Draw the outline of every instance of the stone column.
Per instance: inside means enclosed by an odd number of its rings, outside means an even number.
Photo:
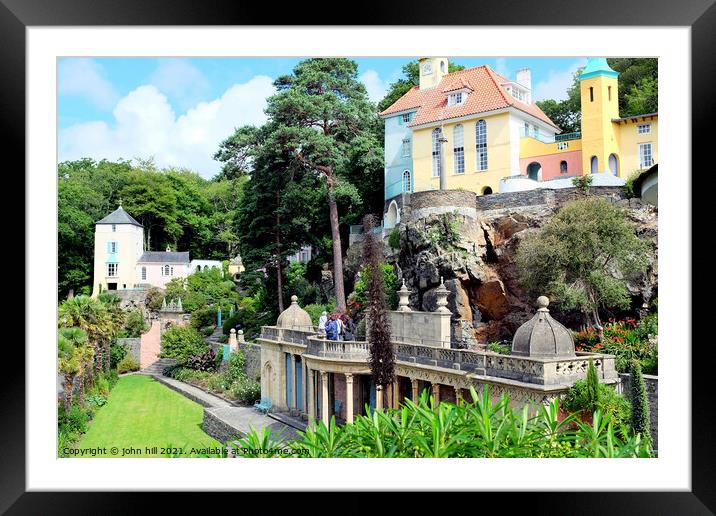
[[[236,331],[233,327],[230,331],[230,334],[228,342],[230,348],[232,352],[237,350],[238,348],[238,344],[237,340]]]
[[[432,383],[434,384],[431,384],[432,395],[433,397],[435,407],[439,404],[440,400],[440,384],[436,383]]]
[[[419,395],[419,383],[418,379],[412,378],[411,377],[412,397],[412,402],[417,403]]]
[[[307,367],[307,371],[308,393],[306,403],[307,401],[307,413],[309,424],[313,419],[314,423],[316,418],[315,407],[315,378],[314,371]]]
[[[398,408],[400,403],[400,393],[398,377],[396,375],[392,388],[393,400],[392,404],[393,408]]]
[[[376,410],[381,410],[383,407],[383,386],[379,385],[376,385]]]
[[[298,410],[297,401],[296,384],[297,386],[296,377],[295,356],[292,352],[290,355],[290,363],[292,383],[292,399],[288,400],[290,404],[289,410],[290,409]]]
[[[456,400],[456,404],[459,404],[463,397],[462,396],[462,389],[459,387],[454,387],[455,391]]]
[[[439,157],[440,171],[439,186],[441,191],[447,190],[447,172],[445,168],[445,147],[444,143],[447,143],[447,140],[441,130],[441,133],[438,139],[440,153]]]
[[[237,339],[238,337],[238,344],[245,343],[244,333],[243,329],[239,329],[238,332]]]
[[[328,372],[321,371],[321,380],[322,396],[321,405],[322,419],[327,428],[330,420],[329,415],[329,405],[328,382]]]
[[[354,415],[353,412],[353,373],[345,373],[346,387],[346,423],[352,423]]]
[[[305,362],[305,359],[302,359],[302,376],[303,382],[302,403],[301,410],[304,414],[308,414],[308,392],[307,394],[309,384],[308,369]]]

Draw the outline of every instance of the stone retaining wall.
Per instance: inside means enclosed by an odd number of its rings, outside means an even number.
[[[650,415],[650,422],[652,439],[654,448],[658,450],[658,376],[648,375],[643,375],[646,389]],[[627,373],[620,373],[621,384],[618,391],[626,397],[629,398],[631,376]]]
[[[236,437],[243,437],[243,435],[236,435],[241,433],[233,426],[225,422],[214,414],[211,408],[204,408],[203,415],[202,430],[207,434],[222,443],[226,443]]]
[[[415,211],[423,208],[444,207],[474,207],[477,196],[475,192],[463,190],[430,190],[432,191],[417,192],[410,194],[410,202],[411,210]]]
[[[556,205],[583,198],[585,194],[578,188],[544,189],[486,195],[477,197],[475,203],[478,210],[487,210],[511,208],[544,204]],[[611,197],[617,200],[627,198],[622,186],[604,186],[602,187],[591,187],[589,191],[590,196]]]
[[[127,349],[129,354],[134,357],[138,364],[141,360],[141,338],[117,338],[117,345],[124,345]]]
[[[238,346],[244,350],[245,358],[245,369],[248,377],[252,379],[256,378],[257,380],[261,375],[261,349],[260,345],[249,343],[243,343]]]

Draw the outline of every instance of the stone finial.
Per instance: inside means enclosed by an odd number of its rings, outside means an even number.
[[[230,349],[235,350],[238,348],[238,343],[236,334],[236,330],[233,328],[231,328],[228,342]]]
[[[292,295],[291,298],[292,305],[293,304],[297,304],[298,298],[296,295]]]
[[[162,303],[161,310],[164,311],[167,309],[166,297],[164,297],[162,301]]]
[[[409,300],[408,300],[410,292],[407,288],[405,284],[405,280],[403,278],[402,286],[397,292],[399,296],[399,302],[398,311],[407,312],[412,311],[409,307]]]
[[[437,298],[436,303],[437,307],[436,312],[447,313],[451,313],[447,307],[447,297],[450,291],[445,287],[443,278],[441,275],[441,282],[439,286],[435,291]]]
[[[238,343],[245,343],[244,333],[243,329],[239,329],[238,332]]]
[[[181,312],[183,312],[183,309],[182,302],[181,298],[178,298],[177,305],[177,310]]]
[[[528,356],[553,358],[560,357],[575,357],[575,351],[574,342],[570,331],[560,323],[551,317],[548,310],[549,300],[546,296],[540,296],[537,300],[537,312],[532,318],[517,329],[512,342],[512,354],[518,356]]]

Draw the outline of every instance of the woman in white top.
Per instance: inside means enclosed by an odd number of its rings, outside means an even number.
[[[326,324],[328,319],[327,316],[327,312],[323,311],[319,319],[318,328],[318,332],[321,333],[325,333],[326,329]]]

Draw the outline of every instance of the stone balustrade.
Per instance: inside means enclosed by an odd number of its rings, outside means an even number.
[[[557,358],[522,357],[462,349],[443,348],[432,345],[419,345],[403,342],[393,342],[394,353],[397,361],[410,364],[417,364],[468,372],[477,376],[507,379],[529,384],[551,386],[573,384],[576,380],[586,378],[589,359],[593,359],[599,378],[612,384],[618,379],[614,356],[600,354],[579,352],[575,357]],[[264,326],[261,331],[263,339],[307,345],[306,354],[326,359],[367,362],[369,358],[369,344],[365,341],[333,341],[318,337],[312,332]]]
[[[316,337],[309,337],[306,354],[323,358],[327,358],[339,360],[364,361],[368,361],[369,357],[369,344],[365,341],[338,341],[328,340]]]
[[[261,338],[269,340],[285,342],[302,345],[308,345],[308,338],[316,334],[315,329],[291,329],[279,328],[275,326],[262,326]]]

